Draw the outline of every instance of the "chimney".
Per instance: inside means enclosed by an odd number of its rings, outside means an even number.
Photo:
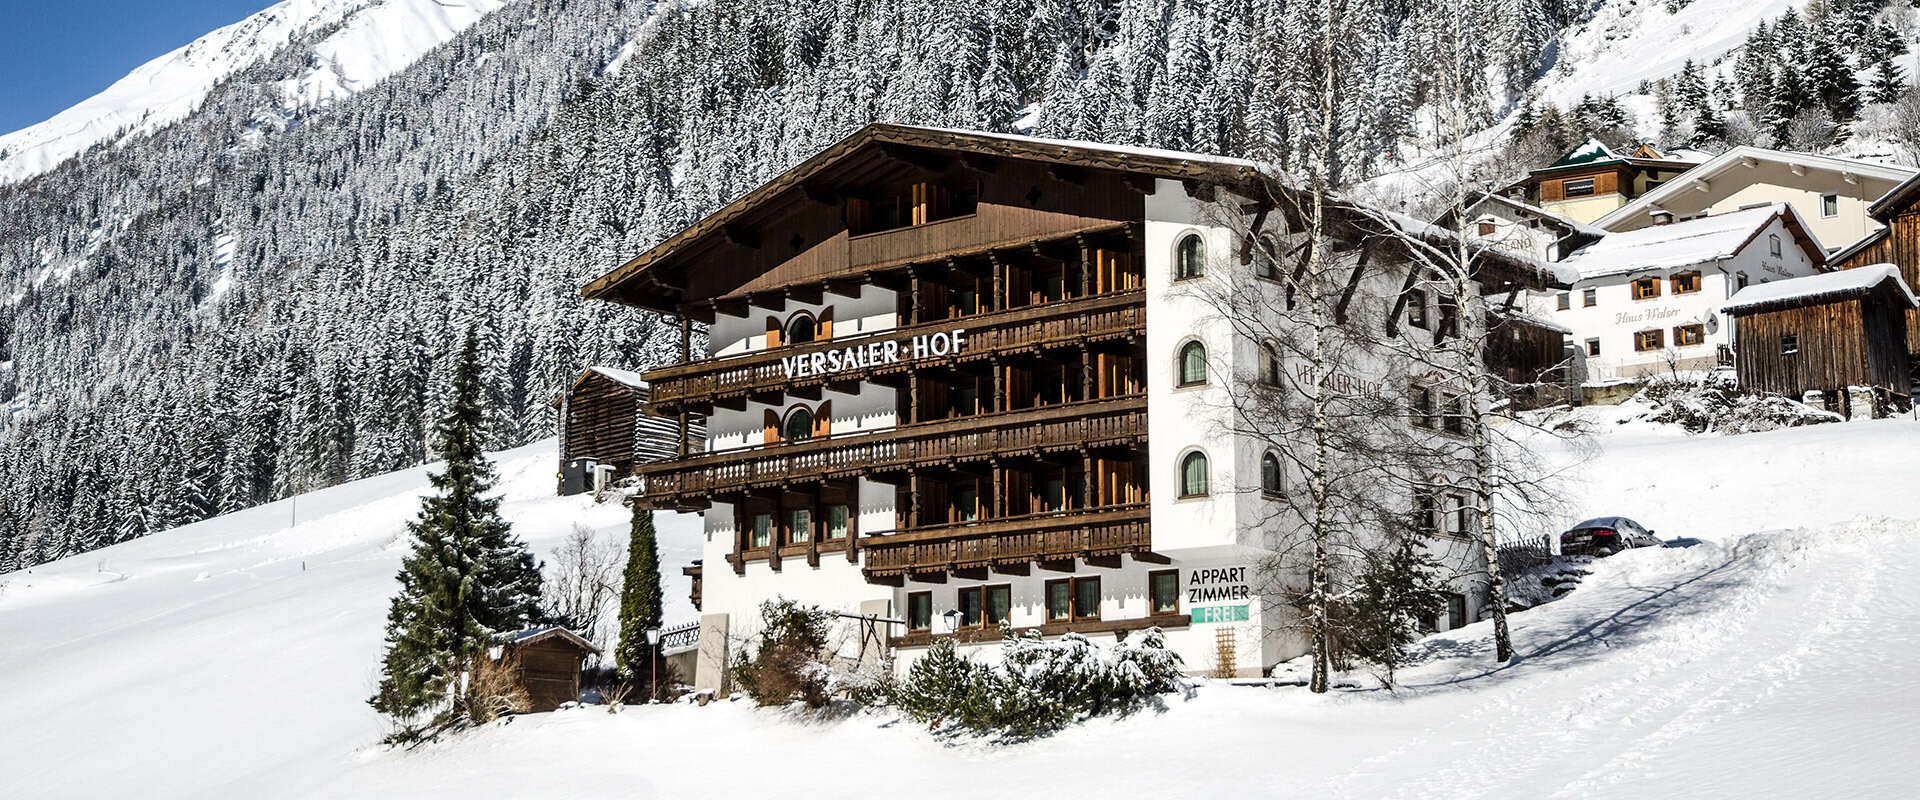
[[[1649,213],[1655,225],[1666,225],[1673,223],[1673,213],[1665,209],[1655,209],[1649,212]]]

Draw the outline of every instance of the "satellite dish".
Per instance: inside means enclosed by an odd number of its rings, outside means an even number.
[[[1706,318],[1705,323],[1705,330],[1710,334],[1717,333],[1719,326],[1719,320],[1717,314],[1709,313]]]

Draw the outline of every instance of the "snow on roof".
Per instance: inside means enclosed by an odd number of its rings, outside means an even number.
[[[1605,144],[1597,139],[1590,137],[1581,144],[1570,150],[1550,165],[1548,169],[1596,162],[1606,160],[1619,159],[1619,155]]]
[[[1882,263],[1858,268],[1752,285],[1740,290],[1720,307],[1727,313],[1764,311],[1768,307],[1789,307],[1838,300],[1867,294],[1888,280],[1892,280],[1908,307],[1920,307],[1920,300],[1907,285],[1894,265]]]
[[[1794,213],[1785,203],[1769,205],[1664,225],[1607,234],[1604,238],[1577,251],[1560,263],[1577,270],[1581,280],[1646,270],[1673,268],[1732,257],[1766,225],[1779,215]]]
[[[1452,242],[1459,234],[1452,229],[1424,221],[1405,214],[1372,207],[1363,207],[1365,213],[1397,228],[1406,235],[1432,242]],[[1499,256],[1509,259],[1559,283],[1569,285],[1579,278],[1577,273],[1559,263],[1548,263],[1522,254],[1503,252]]]
[[[1496,201],[1527,213],[1547,220],[1554,224],[1571,229],[1581,234],[1598,238],[1608,235],[1606,231],[1531,204],[1501,194],[1489,192],[1483,195],[1483,199]]]
[[[1715,157],[1713,153],[1688,147],[1680,147],[1662,152],[1664,160],[1698,164],[1704,163]]]
[[[648,389],[649,385],[640,373],[623,369],[601,366],[589,367],[589,371],[596,372],[615,381],[631,387],[642,389]]]
[[[911,128],[972,137],[989,138],[1043,145],[1050,145],[1079,150],[1090,150],[1142,157],[1190,161],[1256,169],[1272,172],[1279,171],[1276,165],[1238,158],[1210,154],[1146,147],[1120,145],[1086,140],[1057,139],[979,130],[905,125],[896,125],[901,128]]]
[[[496,634],[493,639],[501,645],[516,646],[556,637],[561,638],[585,649],[598,653],[599,649],[583,638],[562,626],[549,625],[528,628],[517,631]]]
[[[1912,168],[1859,159],[1747,146],[1740,146],[1703,161],[1677,178],[1668,181],[1596,220],[1594,224],[1601,228],[1612,229],[1621,224],[1632,224],[1644,219],[1649,210],[1676,196],[1684,199],[1697,183],[1709,182],[1736,168],[1764,162],[1788,165],[1797,169],[1861,176],[1888,181],[1903,181],[1916,174]],[[1727,177],[1731,185],[1745,186],[1751,182],[1751,178],[1742,178],[1737,174]],[[1813,186],[1816,178],[1808,178],[1808,187]]]

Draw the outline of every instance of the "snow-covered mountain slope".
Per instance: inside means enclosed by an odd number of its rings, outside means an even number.
[[[37,175],[93,146],[153,131],[190,115],[217,83],[290,47],[306,47],[311,56],[298,72],[271,78],[281,106],[267,110],[289,114],[323,106],[394,73],[509,0],[284,0],[243,20],[215,30],[189,44],[145,63],[106,89],[47,120],[0,137],[0,182],[16,181]]]
[[[1688,60],[1704,66],[1741,46],[1756,24],[1778,16],[1787,9],[1805,7],[1805,0],[1693,0],[1671,12],[1662,0],[1607,0],[1596,5],[1592,17],[1564,33],[1549,70],[1536,87],[1537,97],[1565,109],[1587,95],[1602,97],[1635,92],[1641,83],[1677,75]]]
[[[1920,776],[1908,766],[1920,729],[1902,703],[1920,684],[1920,497],[1907,490],[1920,422],[1901,420],[1837,424],[1736,437],[1690,437],[1639,424],[1614,425],[1610,410],[1597,410],[1602,451],[1578,470],[1579,494],[1560,517],[1627,513],[1669,536],[1699,540],[1609,558],[1567,599],[1512,617],[1521,659],[1496,668],[1485,622],[1426,640],[1424,663],[1402,672],[1399,693],[1355,689],[1317,698],[1301,690],[1202,684],[1191,699],[1169,698],[1165,711],[1091,724],[1020,746],[942,743],[911,727],[866,714],[823,723],[743,704],[574,710],[523,718],[406,753],[376,747],[382,724],[363,703],[373,686],[384,612],[424,471],[400,472],[298,497],[298,525],[283,501],[0,577],[0,730],[36,732],[0,747],[0,770],[12,790],[35,797],[493,797],[884,796],[910,785],[920,797],[1023,796],[1059,784],[1113,798],[1303,794],[1325,797],[1913,796]],[[620,507],[552,496],[552,442],[499,454],[508,516],[542,556],[576,522],[613,535],[625,524]],[[691,517],[660,516],[669,621],[690,618],[679,566],[696,555],[700,535]]]
[[[381,719],[366,705],[379,659],[384,613],[400,560],[408,550],[403,527],[416,511],[427,471],[421,468],[379,476],[247,510],[0,578],[0,676],[0,729],[14,732],[0,748],[0,772],[8,791],[51,797],[283,797],[319,784],[383,731]],[[494,455],[501,473],[505,514],[539,558],[550,562],[555,548],[577,523],[624,544],[628,513],[618,503],[596,504],[586,497],[555,498],[553,440]],[[697,517],[662,517],[660,540],[666,620],[692,620],[688,580],[678,569],[699,555]]]

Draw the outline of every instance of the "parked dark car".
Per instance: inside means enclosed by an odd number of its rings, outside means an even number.
[[[1655,536],[1653,531],[1626,517],[1600,517],[1581,522],[1561,534],[1561,553],[1569,555],[1590,555],[1602,557],[1630,548],[1653,546],[1660,546],[1663,542]]]

